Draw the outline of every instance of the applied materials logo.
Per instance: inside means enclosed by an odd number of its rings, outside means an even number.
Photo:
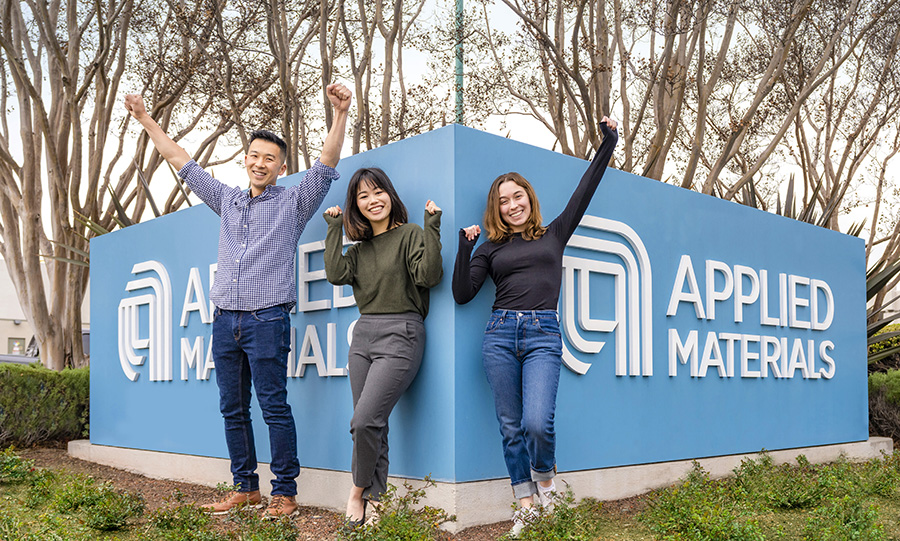
[[[576,351],[586,355],[577,355],[563,343],[563,363],[576,374],[586,374],[592,365],[579,358],[598,353],[606,344],[607,336],[612,334],[615,341],[615,375],[620,376],[652,376],[652,275],[648,253],[641,239],[631,227],[618,221],[587,215],[580,222],[580,227],[612,235],[618,240],[609,240],[574,234],[567,246],[614,256],[615,262],[563,255],[563,281],[560,299],[560,320],[568,342]],[[610,319],[599,319],[591,317],[590,277],[592,273],[612,276],[614,295],[614,317]]]
[[[134,367],[141,366],[149,359],[149,381],[172,381],[172,291],[169,276],[165,268],[161,263],[152,260],[134,264],[131,273],[139,277],[128,282],[125,288],[127,292],[137,292],[142,294],[124,298],[120,302],[118,308],[118,347],[120,364],[126,376],[132,381],[136,381],[140,374]],[[147,355],[139,355],[136,350],[147,350]]]

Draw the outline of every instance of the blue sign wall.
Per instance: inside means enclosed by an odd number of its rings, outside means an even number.
[[[566,253],[561,309],[566,365],[560,383],[556,423],[559,470],[567,471],[864,440],[867,434],[864,242],[854,238],[622,172],[609,169]],[[460,228],[480,222],[490,182],[501,173],[516,170],[534,183],[546,223],[561,211],[588,163],[456,125],[341,160],[341,176],[321,208],[343,203],[348,179],[359,166],[380,166],[391,176],[415,223],[421,224],[426,199],[433,199],[444,210],[442,229],[444,280],[432,292],[425,359],[418,377],[391,417],[391,474],[458,482],[505,477],[498,426],[481,364],[481,338],[494,296],[490,282],[467,306],[455,305],[449,286]],[[209,345],[211,331],[208,295],[217,246],[218,217],[202,204],[92,240],[92,343],[91,442],[97,444],[227,458]],[[345,367],[350,327],[358,316],[349,288],[336,288],[325,282],[322,261],[326,224],[318,215],[308,225],[298,249],[298,308],[291,321],[296,334],[289,370],[288,393],[297,424],[301,465],[312,468],[349,470],[351,398]],[[260,461],[269,461],[265,426],[254,401],[253,412]],[[244,172],[236,167],[227,175],[244,180]],[[296,175],[279,181],[287,186],[299,180]]]

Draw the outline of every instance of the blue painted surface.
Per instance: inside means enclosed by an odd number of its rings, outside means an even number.
[[[864,243],[858,239],[610,169],[586,214],[627,223],[645,244],[652,270],[653,376],[615,376],[615,335],[585,330],[583,338],[606,342],[599,354],[576,353],[567,337],[566,346],[591,367],[583,376],[563,368],[557,408],[558,462],[561,472],[744,452],[864,440],[867,436]],[[481,367],[481,337],[493,300],[493,286],[488,282],[475,300],[462,307],[453,302],[450,283],[460,227],[481,222],[488,187],[496,175],[516,169],[534,183],[546,224],[560,212],[588,164],[583,161],[455,125],[341,160],[341,176],[322,206],[343,205],[347,181],[357,167],[381,166],[393,180],[415,223],[421,224],[426,199],[434,199],[443,210],[442,230],[444,279],[432,292],[425,360],[416,381],[397,406],[391,419],[391,474],[458,482],[506,477],[491,395]],[[179,326],[190,267],[197,267],[208,292],[208,269],[216,257],[218,217],[203,204],[92,240],[92,346],[91,439],[92,443],[218,457],[227,457],[214,380],[198,381],[192,369],[188,381],[181,381],[181,338],[203,336],[206,349],[211,330],[194,311],[186,328]],[[760,325],[759,301],[744,307],[744,323],[734,323],[732,299],[716,303],[716,320],[698,320],[691,305],[681,302],[674,317],[665,315],[683,254],[689,254],[705,304],[706,259],[769,271],[770,297],[778,298],[778,272],[826,281],[834,295],[834,318],[829,328],[821,331]],[[691,378],[688,365],[678,364],[676,377],[669,376],[669,330],[675,328],[683,341],[690,331],[697,330],[701,357],[707,332],[763,335],[833,343],[834,377],[830,379],[776,378],[741,378],[738,357],[734,377],[720,378],[713,367],[705,377]],[[123,374],[117,349],[117,307],[121,299],[141,293],[125,291],[134,263],[156,259],[166,266],[172,283],[173,381],[150,382],[146,362],[134,383]],[[349,470],[351,399],[347,377],[319,377],[310,365],[303,377],[288,380],[289,399],[297,422],[301,465],[312,468]],[[299,312],[292,315],[299,349],[307,326],[314,324],[321,347],[327,348],[326,324],[336,323],[337,366],[346,365],[348,327],[358,314],[354,307]],[[590,279],[590,318],[614,318],[612,277],[593,273]],[[254,400],[253,411],[260,461],[269,460],[265,428]],[[300,245],[325,239],[325,221],[317,216],[308,225]],[[605,253],[570,247],[566,255],[616,263],[622,259]],[[332,298],[332,287],[323,280],[309,284],[310,301]],[[617,236],[582,227],[575,234],[618,242]],[[310,270],[322,269],[321,251],[309,255]],[[244,172],[236,167],[227,174],[244,182]],[[810,307],[799,306],[798,316],[809,321]],[[141,338],[149,333],[144,311]],[[279,181],[290,186],[297,176]]]

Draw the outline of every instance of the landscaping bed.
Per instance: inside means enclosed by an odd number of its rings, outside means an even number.
[[[810,464],[801,454],[794,465],[776,464],[768,454],[762,453],[736,467],[731,477],[713,480],[697,463],[686,477],[674,485],[632,499],[604,503],[588,498],[576,503],[570,491],[561,494],[552,513],[543,511],[521,538],[528,540],[609,540],[756,541],[772,539],[819,541],[900,539],[900,452],[859,464],[841,460],[828,464]],[[261,522],[258,511],[233,513],[224,517],[209,517],[195,505],[218,497],[215,489],[188,484],[154,479],[71,458],[60,447],[0,451],[0,540],[35,541],[49,539],[95,541],[99,539],[171,541],[287,541],[315,539],[473,541],[503,539],[511,524],[504,522],[472,528],[451,536],[438,527],[450,518],[441,510],[418,506],[423,492],[404,487],[389,490],[382,507],[382,517],[376,527],[341,536],[341,514],[322,509],[304,507],[292,520]],[[565,475],[556,482],[563,488]]]

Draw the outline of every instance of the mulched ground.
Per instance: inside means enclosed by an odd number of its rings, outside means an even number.
[[[187,502],[204,503],[216,499],[218,494],[214,488],[165,480],[153,479],[114,468],[73,458],[68,455],[64,445],[54,447],[41,447],[16,450],[19,456],[34,461],[37,467],[90,475],[98,480],[106,480],[112,483],[117,489],[140,494],[144,497],[148,513],[162,506],[176,491],[180,491]],[[319,540],[332,538],[341,524],[341,515],[332,511],[311,507],[301,507],[301,513],[293,519],[300,532],[300,540]],[[454,541],[494,541],[510,530],[512,522],[508,521],[469,528],[450,537]],[[604,502],[603,509],[608,516],[627,518],[633,518],[645,508],[646,500],[643,495],[623,500]]]
[[[63,446],[15,450],[22,458],[34,460],[36,467],[86,474],[98,480],[107,480],[118,489],[140,494],[144,497],[148,512],[163,506],[168,498],[179,490],[184,496],[184,501],[202,503],[214,500],[218,495],[214,488],[173,481],[154,479],[106,466],[84,461],[70,457]],[[301,507],[300,515],[293,519],[301,533],[299,539],[306,540],[319,540],[332,538],[341,524],[341,515],[325,509],[309,507]],[[506,533],[512,525],[509,521],[469,528],[449,538],[455,541],[492,541]]]

